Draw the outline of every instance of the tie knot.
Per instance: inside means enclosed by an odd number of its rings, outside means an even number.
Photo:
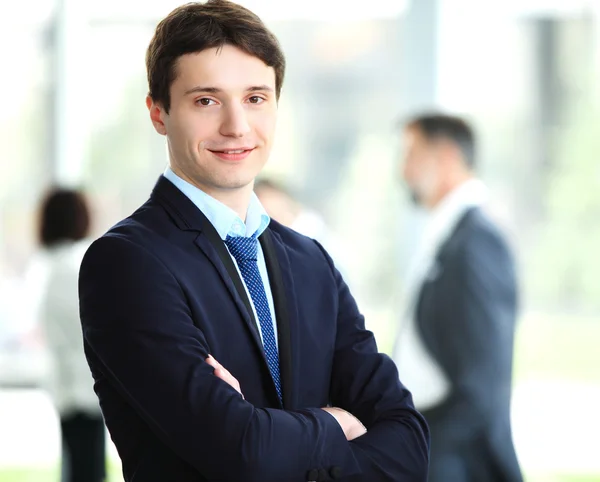
[[[228,235],[225,241],[225,243],[233,256],[238,262],[245,261],[257,261],[258,241],[255,237],[233,237]]]

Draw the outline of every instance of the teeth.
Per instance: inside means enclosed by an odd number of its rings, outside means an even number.
[[[244,152],[244,150],[233,150],[229,151],[223,151],[227,154],[240,154]]]

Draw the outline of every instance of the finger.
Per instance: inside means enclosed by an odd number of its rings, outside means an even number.
[[[221,367],[216,369],[215,370],[214,374],[219,378],[220,378],[225,381],[229,384],[233,386],[235,386],[239,385],[239,384],[235,378],[228,372]]]
[[[226,369],[215,360],[214,357],[210,356],[206,360],[207,364],[208,364],[214,368],[213,374],[217,377],[224,381],[241,393],[240,385],[237,379]]]
[[[224,374],[231,376],[230,372],[224,367],[213,357],[209,355],[209,358],[206,359],[206,362],[216,370],[222,370]]]
[[[231,384],[232,378],[232,377],[225,372],[222,368],[223,367],[219,367],[214,369],[214,375],[230,384]]]
[[[241,388],[239,382],[231,375],[220,368],[219,368],[214,371],[215,376],[225,382],[241,394]]]
[[[218,368],[220,365],[215,358],[210,355],[209,356],[205,361],[208,364],[214,368]]]

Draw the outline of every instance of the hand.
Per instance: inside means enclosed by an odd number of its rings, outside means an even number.
[[[321,409],[334,416],[340,425],[348,441],[350,441],[363,435],[367,432],[366,428],[360,421],[360,420],[348,412],[338,407],[326,407]]]
[[[214,375],[227,383],[237,391],[244,398],[243,394],[242,394],[240,385],[237,379],[226,369],[210,354],[209,357],[205,360],[208,364],[214,368]]]

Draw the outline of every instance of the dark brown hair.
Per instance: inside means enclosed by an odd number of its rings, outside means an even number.
[[[285,59],[277,39],[265,26],[258,16],[242,6],[226,0],[209,0],[205,3],[194,2],[178,7],[159,23],[146,53],[146,64],[149,88],[149,94],[153,101],[161,104],[168,114],[170,107],[170,88],[176,77],[176,63],[180,56],[213,48],[220,48],[226,45],[232,45],[246,53],[262,60],[266,65],[274,68],[276,77],[276,97],[279,98],[285,71]]]
[[[42,202],[41,207],[39,227],[39,240],[42,246],[49,247],[64,241],[78,241],[85,238],[88,234],[90,222],[90,214],[86,199],[82,193],[76,190],[57,188],[53,188],[46,196]]]
[[[476,141],[473,129],[466,120],[455,116],[437,113],[431,113],[418,116],[413,118],[407,123],[407,127],[411,127],[416,129],[429,141],[434,141],[440,139],[445,139],[454,143],[462,152],[467,166],[471,168],[475,168]]]

